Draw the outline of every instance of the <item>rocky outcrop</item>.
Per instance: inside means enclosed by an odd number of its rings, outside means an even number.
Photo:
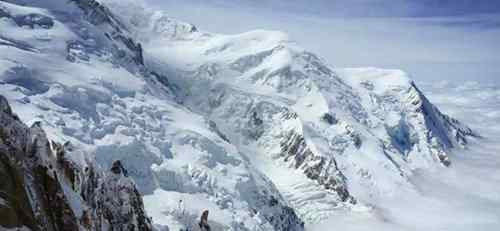
[[[61,183],[56,167],[51,159],[50,144],[40,126],[36,123],[30,128],[26,127],[12,111],[5,98],[0,97],[1,117],[0,131],[1,147],[0,156],[2,164],[1,169],[1,179],[8,179],[7,183],[1,185],[2,197],[0,226],[7,228],[26,227],[32,230],[78,230],[77,218],[72,210]]]
[[[98,203],[97,209],[102,209],[103,217],[111,224],[111,230],[132,230],[143,231],[152,230],[151,219],[146,216],[141,195],[138,191],[133,181],[127,176],[126,171],[119,160],[114,162],[110,172],[112,173],[105,176],[99,188],[100,190],[100,194],[97,199]]]
[[[463,124],[459,121],[443,113],[429,101],[417,86],[413,82],[410,88],[412,92],[416,92],[416,97],[413,97],[412,104],[416,106],[415,111],[423,114],[426,118],[427,126],[431,128],[435,134],[444,135],[441,139],[443,144],[447,147],[453,147],[458,145],[463,147],[467,144],[470,137],[480,137],[480,135],[475,132],[470,128]]]
[[[112,169],[108,172],[99,171],[92,163],[79,163],[71,159],[74,148],[69,142],[63,145],[49,141],[39,122],[29,128],[15,115],[4,97],[0,95],[0,178],[4,179],[0,185],[0,227],[12,229],[24,227],[33,230],[61,231],[66,230],[126,230],[147,231],[152,230],[151,219],[146,215],[141,196],[132,180],[125,175],[126,171],[119,161],[115,162]]]
[[[128,35],[128,31],[125,25],[120,22],[111,12],[107,7],[97,1],[93,0],[72,0],[84,13],[85,19],[94,25],[99,26],[105,27],[105,34],[108,39],[112,41],[117,41],[117,50],[116,54],[121,54],[119,58],[125,57],[124,53],[129,53],[135,63],[139,65],[144,65],[143,51],[142,47],[140,43],[136,43],[132,37]]]
[[[355,199],[350,195],[345,182],[345,177],[338,168],[335,159],[328,160],[327,158],[321,156],[317,156],[309,149],[303,136],[297,133],[293,129],[281,140],[281,154],[285,159],[285,161],[292,162],[296,169],[302,169],[304,173],[308,178],[317,182],[327,190],[332,190],[338,195],[341,201],[354,203]]]

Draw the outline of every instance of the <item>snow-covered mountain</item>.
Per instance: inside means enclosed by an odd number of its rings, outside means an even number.
[[[61,0],[55,9],[37,8],[52,6],[36,2],[24,6],[2,2],[1,34],[2,38],[1,93],[6,96],[22,119],[28,123],[39,121],[53,140],[64,142],[69,141],[93,154],[102,168],[110,168],[114,160],[120,160],[138,185],[142,193],[151,194],[157,188],[161,198],[148,206],[160,205],[173,210],[152,213],[155,217],[161,215],[166,218],[155,222],[175,228],[193,224],[204,209],[210,209],[210,220],[215,222],[214,226],[232,227],[236,229],[267,230],[301,230],[302,222],[284,200],[273,184],[252,166],[244,156],[221,135],[214,123],[190,111],[173,100],[175,98],[164,79],[141,64],[140,46],[131,39],[125,27],[118,22],[106,8],[93,1],[66,2]],[[19,26],[15,18],[22,18],[33,26]],[[180,200],[184,201],[182,211],[177,210]]]
[[[417,169],[453,166],[447,154],[452,147],[465,147],[469,138],[478,136],[469,128],[438,110],[402,71],[371,68],[334,70],[322,59],[298,46],[281,32],[256,31],[235,35],[223,35],[201,32],[193,25],[170,18],[165,12],[154,11],[132,1],[104,0],[50,0],[44,1],[14,0],[0,2],[0,94],[5,96],[23,122],[41,124],[50,139],[60,143],[70,141],[75,150],[82,150],[94,159],[99,168],[110,169],[118,159],[144,195],[145,209],[159,227],[168,227],[172,230],[195,228],[198,217],[207,208],[210,212],[209,221],[214,230],[304,230],[304,223],[321,221],[340,211],[352,210],[370,212],[372,200],[397,192],[414,189],[409,177]],[[82,158],[70,151],[71,158]]]

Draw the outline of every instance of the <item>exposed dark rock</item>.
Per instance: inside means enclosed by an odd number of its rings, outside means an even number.
[[[94,53],[92,49],[82,42],[80,41],[68,41],[66,46],[66,50],[67,54],[66,59],[67,60],[71,62],[75,62],[78,60],[89,62],[90,58],[89,54],[93,54]]]
[[[124,176],[128,176],[126,169],[124,168],[120,160],[116,160],[118,161],[113,162],[111,169],[111,173],[112,172],[115,174],[123,174]]]
[[[220,138],[229,143],[230,143],[230,141],[225,134],[224,134],[218,129],[217,124],[213,121],[209,121],[209,128],[217,134]]]
[[[412,106],[415,113],[420,113],[423,115],[426,128],[429,130],[427,140],[431,143],[432,138],[436,138],[437,143],[433,144],[434,146],[436,158],[442,163],[442,165],[447,167],[451,165],[451,162],[448,157],[447,150],[456,146],[465,146],[471,137],[480,138],[480,136],[471,129],[458,121],[444,114],[432,104],[418,88],[413,82],[408,91],[409,97],[409,101]]]
[[[152,71],[151,70],[150,74],[155,77],[157,81],[158,81],[165,86],[170,88],[171,86],[171,84],[166,76],[160,75],[159,73]]]
[[[262,125],[263,122],[261,118],[260,119],[257,113],[257,112],[254,111],[252,114],[251,120],[253,124],[257,126]]]
[[[113,164],[112,173],[97,172],[92,163],[86,163],[84,167],[72,161],[71,153],[75,148],[69,143],[62,145],[48,140],[42,128],[40,123],[34,123],[30,129],[20,121],[13,113],[5,98],[0,95],[0,178],[5,179],[0,182],[0,217],[0,227],[13,229],[25,226],[34,231],[77,231],[84,229],[95,231],[113,230],[148,231],[153,230],[150,218],[146,215],[141,195],[132,180],[127,177],[126,171],[119,160]],[[82,214],[78,215],[72,203],[81,203]],[[70,202],[70,198],[80,197],[82,199]]]
[[[325,113],[321,118],[322,120],[331,125],[337,124],[338,122],[338,120],[334,117],[336,116],[329,114],[331,113]]]
[[[56,173],[49,175],[50,169],[44,166],[39,165],[34,170],[34,174],[35,178],[33,182],[37,182],[38,190],[42,199],[41,203],[43,207],[44,212],[48,219],[47,226],[48,230],[78,230],[78,222],[75,215],[70,207],[69,202],[64,193]]]
[[[439,152],[438,157],[440,161],[445,167],[449,167],[451,164],[451,162],[448,157],[445,153],[440,153]]]
[[[86,20],[92,24],[98,26],[105,26],[109,28],[107,33],[104,33],[108,39],[112,41],[118,42],[122,48],[118,48],[114,53],[118,58],[125,58],[128,52],[129,53],[133,61],[141,66],[144,66],[144,61],[142,45],[140,43],[136,43],[128,34],[128,30],[126,26],[118,20],[116,18],[112,12],[108,8],[97,1],[93,0],[70,0],[73,2],[84,12]],[[130,50],[127,52],[126,50]]]
[[[1,138],[0,147],[1,145],[0,157],[2,164],[0,171],[0,178],[10,180],[4,184],[0,184],[3,192],[0,197],[8,203],[0,206],[0,211],[10,211],[10,215],[4,220],[0,220],[0,226],[7,227],[18,227],[25,226],[35,230],[47,230],[51,231],[68,230],[78,230],[77,220],[69,204],[56,172],[44,159],[50,159],[50,145],[40,125],[36,124],[29,129],[14,116],[4,97],[0,95],[1,119],[0,130]]]
[[[6,202],[5,204],[0,204],[0,226],[6,228],[13,228],[25,226],[33,230],[40,230],[30,205],[28,195],[25,190],[25,183],[22,174],[22,167],[15,164],[15,158],[9,158],[8,150],[4,149],[8,147],[2,145],[0,149],[0,176],[3,180],[0,184],[0,198]],[[2,139],[2,143],[6,140]]]
[[[253,139],[256,140],[260,138],[264,132],[263,121],[263,120],[257,111],[253,111],[249,119],[247,127],[248,127],[248,136]]]
[[[201,230],[204,231],[211,231],[210,225],[208,223],[208,219],[209,211],[207,210],[205,210],[202,214],[200,218],[200,220],[198,224]]]
[[[269,206],[275,206],[279,204],[279,202],[275,197],[271,196],[271,199],[269,201]]]
[[[54,26],[54,22],[53,19],[47,16],[39,14],[32,13],[30,14],[17,16],[13,18],[17,25],[22,27],[23,26],[27,26],[33,29],[36,26],[46,29],[50,29]]]
[[[50,87],[46,82],[41,81],[37,75],[30,68],[20,65],[19,66],[15,66],[7,70],[4,75],[4,79],[5,83],[19,86],[23,88],[23,92],[27,95],[32,95],[44,93],[48,91]]]
[[[272,230],[283,231],[295,231],[304,230],[304,223],[298,216],[293,208],[289,207],[281,196],[274,194],[267,190],[263,189],[261,190],[248,190],[247,192],[251,198],[247,198],[251,202],[252,210],[254,213],[258,213],[264,216],[264,218],[275,228]]]
[[[4,115],[8,115],[12,116],[13,115],[12,110],[6,98],[2,96],[0,96],[0,112],[6,114]]]
[[[355,203],[355,199],[350,195],[345,182],[345,177],[337,167],[337,163],[333,160],[327,162],[324,157],[316,156],[314,154],[309,148],[303,136],[297,133],[293,129],[282,139],[281,146],[281,154],[285,159],[285,161],[291,161],[296,169],[302,169],[307,177],[312,180],[316,181],[324,187],[325,189],[334,191],[342,201]],[[304,163],[316,163],[312,165]]]

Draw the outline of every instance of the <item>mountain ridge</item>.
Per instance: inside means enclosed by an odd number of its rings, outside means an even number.
[[[446,154],[450,148],[465,146],[469,137],[479,137],[471,129],[440,112],[407,77],[403,72],[377,69],[332,69],[322,59],[298,46],[281,32],[256,31],[235,35],[220,35],[200,31],[196,26],[169,18],[165,13],[114,1],[77,0],[66,3],[68,11],[62,6],[41,11],[27,0],[24,7],[1,2],[1,48],[9,57],[1,56],[0,89],[25,121],[41,121],[50,137],[63,143],[68,141],[94,155],[97,163],[104,168],[111,168],[115,160],[120,160],[143,194],[147,212],[152,215],[154,222],[174,229],[191,227],[202,210],[209,208],[213,226],[246,230],[304,230],[304,222],[319,222],[342,210],[370,212],[370,199],[413,188],[407,177],[416,169],[451,165]],[[24,17],[36,13],[38,17]]]

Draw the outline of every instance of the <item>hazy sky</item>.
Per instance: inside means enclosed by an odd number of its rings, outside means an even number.
[[[150,4],[166,11],[173,17],[195,24],[201,30],[220,33],[238,33],[255,29],[279,30],[286,32],[303,47],[309,49],[323,57],[334,67],[372,66],[402,69],[410,73],[413,78],[419,80],[477,80],[485,82],[500,82],[500,1],[494,0],[275,0],[147,0]]]

